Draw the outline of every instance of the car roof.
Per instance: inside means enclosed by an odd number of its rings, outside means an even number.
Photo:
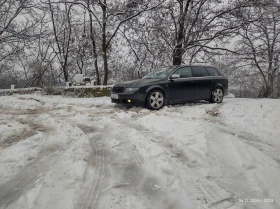
[[[171,68],[172,67],[210,67],[217,68],[215,66],[209,65],[194,64],[186,65],[188,64],[184,64],[182,65],[172,65],[162,66],[158,66],[158,68],[165,67]]]
[[[177,65],[175,66],[182,67],[214,67],[210,65],[193,64],[184,64],[182,65]]]
[[[180,65],[174,65],[160,66],[156,67],[159,68],[172,68],[176,67],[174,68],[181,67],[211,67],[217,69],[215,66],[208,65],[196,64],[184,64]]]

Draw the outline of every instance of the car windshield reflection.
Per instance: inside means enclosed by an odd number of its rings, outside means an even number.
[[[143,79],[162,79],[169,75],[169,73],[174,69],[171,67],[160,67],[162,68],[157,68],[152,70],[150,73],[143,77]]]

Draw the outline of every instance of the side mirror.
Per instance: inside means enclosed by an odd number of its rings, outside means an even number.
[[[172,79],[176,79],[180,78],[180,75],[176,74],[172,74],[170,78]]]

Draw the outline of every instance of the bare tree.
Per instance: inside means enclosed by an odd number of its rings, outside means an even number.
[[[243,21],[248,22],[247,20],[254,19],[256,16],[259,17],[257,21],[245,25],[240,29],[238,34],[241,36],[241,40],[238,43],[238,48],[241,54],[239,57],[247,63],[249,63],[251,67],[257,69],[261,76],[263,83],[263,87],[260,92],[259,96],[269,97],[273,95],[275,88],[275,80],[279,71],[280,64],[279,60],[280,52],[280,4],[275,1],[265,1],[259,4],[255,4],[253,8],[247,9],[242,11],[239,16],[239,21]]]
[[[37,34],[34,34],[34,30],[38,22],[30,16],[30,12],[31,13],[34,6],[31,1],[24,0],[20,1],[12,0],[0,0],[0,51],[1,49],[0,58],[0,63],[8,61],[6,60],[11,60],[11,57],[15,56],[23,50],[24,46],[23,42],[28,39],[31,41],[35,39]],[[18,23],[20,19],[20,25]],[[26,12],[29,11],[29,13]]]
[[[27,6],[28,3],[30,3],[26,0],[19,1],[11,0],[1,0],[0,3],[0,37],[1,42],[8,36],[4,37],[3,38],[4,33],[11,34],[9,33],[13,33],[15,20],[19,15]]]
[[[99,37],[96,34],[94,25],[93,16],[94,13],[93,12],[91,9],[92,8],[91,5],[90,0],[87,0],[86,4],[87,3],[86,7],[88,11],[89,16],[90,34],[90,38],[92,46],[92,53],[94,60],[94,66],[96,74],[96,79],[97,85],[100,85],[101,83],[100,74],[98,64],[98,57],[97,48],[96,37]]]
[[[53,50],[56,52],[58,60],[60,64],[60,67],[64,77],[65,82],[69,81],[69,61],[71,46],[71,42],[75,40],[73,38],[72,40],[72,35],[71,10],[73,4],[69,4],[65,1],[64,0],[63,9],[60,4],[56,4],[54,7],[51,1],[52,0],[48,0],[49,9],[50,13],[53,33],[55,41],[55,45],[53,46]]]
[[[135,18],[143,13],[151,10],[162,4],[162,1],[154,1],[157,2],[153,4],[149,1],[142,1],[139,3],[133,2],[133,4],[115,3],[115,1],[101,0],[95,0],[91,1],[91,5],[92,9],[90,14],[90,18],[94,18],[94,19],[99,27],[99,30],[101,34],[100,38],[101,42],[101,47],[103,62],[104,73],[103,84],[107,86],[109,72],[108,59],[108,53],[111,47],[111,44],[123,24]]]

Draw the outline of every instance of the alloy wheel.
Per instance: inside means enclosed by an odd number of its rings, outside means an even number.
[[[213,93],[213,98],[214,102],[219,103],[223,100],[223,91],[220,89],[218,88],[214,90]]]
[[[156,92],[158,91],[154,92],[151,95],[149,101],[150,99],[150,104],[152,108],[157,109],[161,108],[163,106],[164,102],[164,98],[161,92]]]

